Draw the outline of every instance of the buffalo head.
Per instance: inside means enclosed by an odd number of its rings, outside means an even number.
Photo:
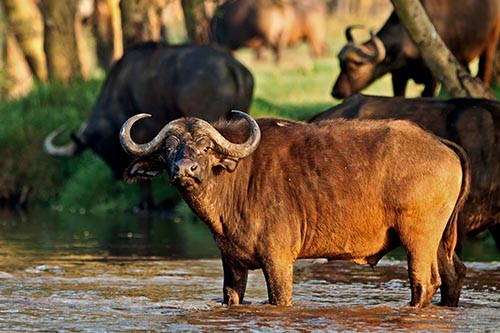
[[[370,40],[361,44],[354,42],[351,31],[355,26],[351,26],[346,29],[346,38],[348,42],[341,50],[338,55],[341,71],[333,88],[331,95],[336,98],[344,98],[352,95],[360,91],[375,79],[375,73],[377,65],[383,61],[386,55],[386,49],[381,40],[370,31]]]
[[[163,127],[157,135],[148,143],[138,144],[131,139],[130,130],[134,123],[140,119],[151,116],[147,114],[139,114],[132,117],[124,123],[120,132],[120,140],[125,151],[137,159],[125,171],[125,180],[132,181],[138,178],[151,178],[167,170],[171,182],[180,189],[190,192],[197,189],[199,185],[209,178],[212,171],[222,170],[233,171],[238,164],[238,160],[251,154],[258,147],[260,140],[260,130],[255,120],[247,114],[239,111],[232,111],[245,119],[250,124],[250,135],[245,143],[233,143],[228,140],[215,128],[210,123],[198,118],[182,118],[172,121]]]

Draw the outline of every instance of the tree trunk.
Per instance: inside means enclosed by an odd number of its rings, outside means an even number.
[[[181,0],[185,21],[188,37],[191,42],[198,44],[208,44],[210,41],[210,32],[209,25],[210,19],[206,11],[205,5],[203,0]]]
[[[43,46],[44,35],[43,18],[34,0],[1,0],[4,6],[9,32],[16,38],[21,49],[33,74],[40,82],[47,82],[47,64]]]
[[[0,101],[23,96],[31,90],[33,83],[33,76],[25,57],[14,34],[8,31],[5,9],[4,4],[0,1]]]
[[[495,98],[492,92],[482,84],[478,78],[473,78],[467,70],[461,66],[454,56],[448,49],[430,21],[420,1],[416,0],[391,0],[398,15],[405,26],[410,36],[418,48],[423,59],[432,72],[435,78],[442,83],[451,96],[456,97],[465,97],[488,98],[493,99]]]
[[[94,17],[96,33],[96,44],[98,63],[100,67],[107,71],[113,63],[121,57],[123,53],[123,46],[119,0],[96,0],[96,7],[94,12],[95,18]]]
[[[97,68],[96,46],[94,32],[94,23],[93,21],[95,9],[95,4],[94,0],[77,0],[77,3],[75,19],[75,37],[77,44],[78,57],[82,76],[86,79],[90,78]]]
[[[42,12],[44,17],[45,35],[45,41],[44,46],[47,59],[49,79],[59,81],[66,83],[78,77],[81,77],[81,70],[76,39],[75,30],[76,0],[58,1],[60,0],[42,0],[41,3]]]
[[[6,66],[5,77],[5,88],[3,97],[7,99],[20,97],[29,93],[33,86],[33,76],[29,66],[25,58],[22,50],[17,40],[13,34],[7,32],[6,49],[6,55],[5,62]]]
[[[161,23],[161,10],[164,1],[156,0],[121,0],[120,3],[121,16],[123,35],[123,46],[125,50],[135,44],[147,41],[156,41],[160,39]]]

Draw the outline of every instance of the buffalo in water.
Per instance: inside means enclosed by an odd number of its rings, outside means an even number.
[[[142,141],[150,140],[165,124],[174,119],[186,116],[198,117],[210,121],[230,117],[229,112],[233,109],[248,110],[252,99],[254,83],[252,74],[228,52],[217,46],[170,46],[160,43],[148,42],[127,50],[124,55],[112,68],[104,84],[87,123],[77,132],[71,134],[71,141],[63,146],[58,146],[53,142],[61,132],[59,128],[47,136],[44,143],[45,150],[49,155],[57,157],[68,157],[76,155],[86,148],[90,148],[104,160],[118,179],[122,179],[124,170],[131,163],[131,158],[121,148],[119,140],[119,130],[124,121],[135,114],[146,112],[155,115],[155,122],[141,124],[134,129],[136,138]],[[149,182],[143,182],[140,209],[148,209],[154,205]]]
[[[381,29],[367,41],[363,43],[358,43],[353,40],[351,32],[352,27],[346,28],[346,37],[348,42],[338,54],[341,72],[334,85],[331,93],[333,97],[341,99],[352,95],[360,91],[377,79],[391,72],[394,96],[404,96],[408,80],[412,79],[417,83],[424,84],[423,96],[434,96],[437,82],[421,57],[417,48],[406,31],[402,22],[394,11]],[[466,69],[471,61],[479,57],[479,67],[478,76],[486,86],[490,85],[495,54],[499,40],[500,32],[500,0],[484,0],[479,2],[467,0],[422,0],[423,5],[430,19],[444,42],[457,59]]]
[[[248,269],[263,269],[270,305],[292,305],[293,266],[297,259],[323,257],[374,265],[388,252],[401,245],[406,250],[411,291],[410,305],[416,307],[428,306],[443,277],[442,304],[457,306],[465,270],[458,271],[452,266],[464,266],[454,253],[457,234],[457,215],[464,203],[469,189],[470,179],[468,159],[460,146],[435,136],[408,121],[380,121],[338,120],[308,123],[273,118],[254,119],[245,113],[238,112],[246,121],[227,121],[210,124],[198,118],[181,118],[166,124],[150,142],[139,144],[132,139],[131,130],[135,122],[151,115],[145,114],[133,116],[123,125],[120,136],[124,149],[135,159],[124,175],[129,180],[153,177],[165,171],[188,205],[210,229],[221,252],[224,272],[223,295],[225,304],[242,304],[246,288]]]

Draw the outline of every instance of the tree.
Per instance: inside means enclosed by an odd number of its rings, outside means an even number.
[[[41,14],[36,4],[33,0],[0,0],[3,4],[7,21],[9,33],[16,39],[19,46],[22,51],[33,74],[40,82],[47,82],[47,64],[43,46],[44,28]]]
[[[185,21],[188,37],[191,41],[197,44],[206,44],[210,42],[210,32],[209,25],[210,19],[207,13],[205,6],[205,1],[201,0],[181,0]]]
[[[54,0],[42,0],[40,3],[44,20],[45,36],[44,47],[47,59],[49,79],[67,83],[76,78],[81,76],[81,69],[79,59],[75,30],[76,0],[68,0],[64,1]]]
[[[79,63],[82,76],[86,79],[90,77],[97,67],[96,50],[93,17],[94,19],[95,5],[95,0],[77,0],[77,2],[74,26],[75,24],[75,36]]]
[[[419,0],[391,0],[397,13],[420,52],[423,59],[432,72],[436,79],[440,81],[452,97],[463,97],[467,96],[479,98],[486,98],[495,99],[493,93],[483,85],[479,79],[473,78],[467,70],[461,66],[453,55],[448,49],[441,38],[436,32],[423,7]]]
[[[6,16],[5,9],[2,2],[0,2],[0,100],[21,96],[26,94],[31,90],[33,83],[33,76],[20,47],[13,33],[9,31],[5,18]]]
[[[165,4],[163,0],[121,0],[120,3],[121,16],[123,35],[123,46],[125,50],[131,46],[138,43],[151,40],[155,41],[160,39],[161,25],[161,11]]]
[[[122,56],[123,52],[123,46],[119,0],[96,0],[96,5],[94,13],[97,58],[100,67],[106,70],[110,67],[111,64]]]

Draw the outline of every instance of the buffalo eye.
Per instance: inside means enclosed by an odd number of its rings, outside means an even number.
[[[210,141],[206,138],[203,137],[196,141],[196,146],[198,150],[204,153],[208,153],[211,148],[211,146]]]
[[[169,154],[174,150],[177,145],[179,141],[178,139],[174,137],[169,137],[165,142],[164,147],[167,154]]]

